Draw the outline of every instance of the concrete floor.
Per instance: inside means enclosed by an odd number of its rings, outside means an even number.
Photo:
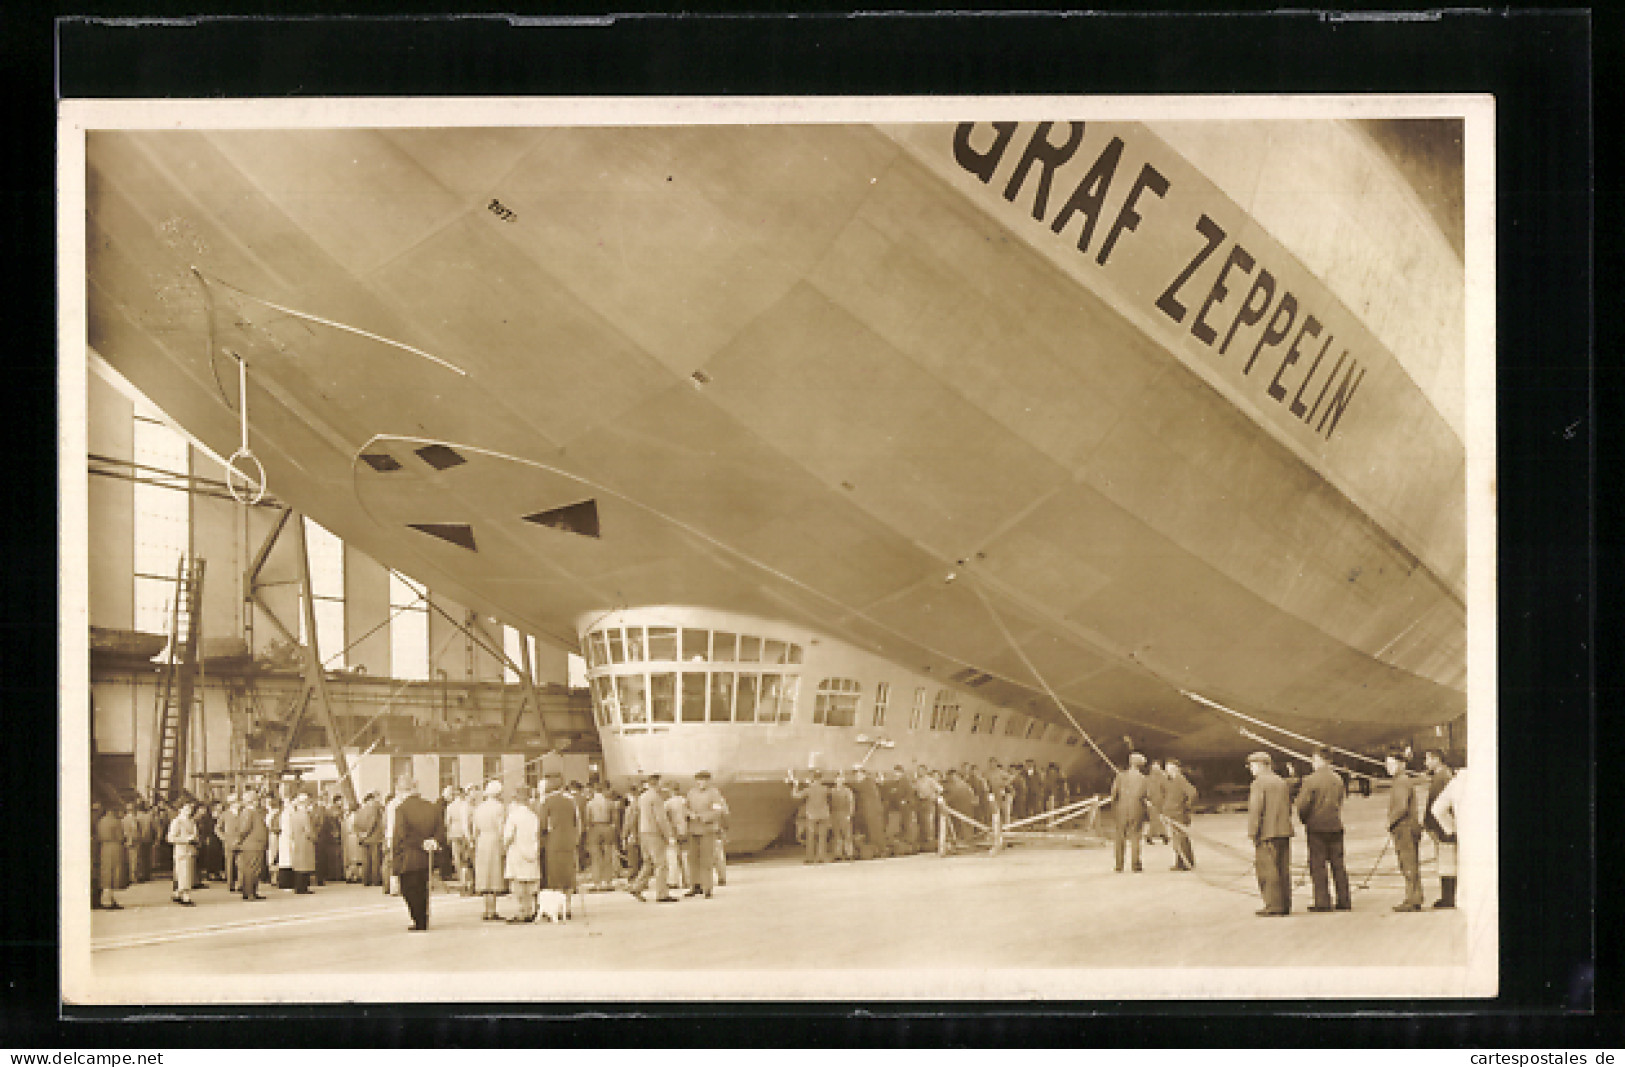
[[[251,904],[217,886],[196,894],[196,909],[169,904],[167,884],[132,887],[122,895],[124,912],[92,912],[90,950],[78,999],[138,1002],[261,999],[351,999],[512,1000],[814,996],[820,998],[1462,995],[1483,988],[1485,957],[1494,978],[1493,906],[1394,914],[1403,890],[1390,849],[1366,888],[1359,888],[1379,856],[1383,797],[1350,799],[1348,867],[1355,887],[1353,912],[1311,915],[1308,884],[1295,888],[1292,917],[1260,919],[1243,814],[1204,815],[1195,822],[1199,874],[1170,873],[1167,846],[1147,846],[1144,874],[1114,874],[1110,847],[1020,846],[1000,854],[929,855],[809,867],[786,853],[736,862],[714,898],[641,904],[624,892],[588,894],[571,923],[515,926],[482,922],[480,900],[437,893],[428,934],[407,934],[404,904],[374,888],[330,884],[306,898],[268,889],[268,902]],[[1423,863],[1428,901],[1439,888],[1431,862]],[[1293,855],[1300,872],[1305,850],[1301,831]]]

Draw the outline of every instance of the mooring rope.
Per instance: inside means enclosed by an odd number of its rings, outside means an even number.
[[[1317,747],[1323,745],[1333,751],[1346,756],[1379,766],[1383,765],[1383,761],[1324,742],[1286,729],[1242,713],[1210,699],[1189,691],[1181,689],[1181,694],[1192,700],[1243,720]]]
[[[987,610],[1006,641],[1058,708],[1098,757],[1116,772],[1120,769],[1103,751],[1084,728],[1080,725],[1032,662],[1006,626],[1002,618],[982,591],[979,581],[973,580],[969,584]],[[974,573],[966,569],[966,573],[975,578]]]

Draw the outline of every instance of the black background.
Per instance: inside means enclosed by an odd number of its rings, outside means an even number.
[[[1618,357],[1593,324],[1592,69],[1619,70],[1619,32],[1581,12],[1448,13],[1418,20],[1266,14],[889,16],[633,16],[514,24],[503,18],[192,20],[169,24],[52,19],[51,11],[0,11],[0,80],[6,99],[7,467],[0,657],[6,756],[0,776],[0,863],[5,895],[0,921],[0,1047],[584,1044],[1222,1046],[1468,1045],[1588,1049],[1584,1041],[1618,1045],[1621,988],[1592,964],[1612,958],[1607,919],[1618,893],[1618,840],[1609,835],[1613,793],[1595,732],[1619,709],[1619,639],[1609,624],[1619,585],[1616,539],[1597,535],[1596,489],[1607,511],[1618,468],[1597,454],[1597,402],[1618,396]],[[1497,97],[1500,567],[1501,995],[1494,1002],[1280,1002],[1265,1004],[869,1005],[616,1008],[613,1020],[569,1018],[578,1008],[533,1007],[542,1018],[484,1017],[469,1008],[302,1008],[296,1029],[252,1012],[191,1012],[185,1024],[116,1011],[59,1017],[55,843],[55,412],[54,103],[57,97],[182,97],[398,95],[947,94],[1485,92]],[[198,8],[162,4],[82,7],[108,15],[186,15]],[[1596,251],[1611,264],[1617,218],[1609,218]]]

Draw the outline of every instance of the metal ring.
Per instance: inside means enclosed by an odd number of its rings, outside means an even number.
[[[258,504],[265,496],[267,479],[263,466],[250,449],[242,448],[233,453],[227,461],[226,482],[228,490],[237,502],[252,506]],[[257,478],[250,477],[246,470],[238,470],[238,460],[245,460],[252,463],[257,472]],[[240,477],[246,485],[241,496],[237,485],[233,479],[233,475]],[[250,496],[248,491],[251,486],[252,492]]]

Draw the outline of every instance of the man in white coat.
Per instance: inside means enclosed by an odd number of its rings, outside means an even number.
[[[504,873],[517,897],[518,913],[506,921],[510,923],[533,922],[537,915],[537,891],[541,880],[540,819],[527,800],[526,789],[517,789],[507,808],[503,831],[504,857]]]
[[[1459,855],[1458,848],[1458,816],[1461,797],[1465,789],[1466,770],[1462,769],[1455,772],[1443,786],[1431,805],[1430,812],[1438,828],[1438,866],[1443,888],[1440,899],[1432,906],[1437,909],[1450,909],[1456,906]]]

